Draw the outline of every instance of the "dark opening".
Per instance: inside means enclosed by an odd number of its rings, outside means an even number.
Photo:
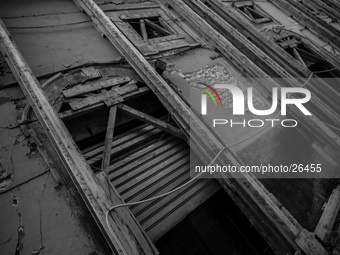
[[[128,22],[137,33],[141,36],[142,36],[142,33],[140,27],[140,19],[130,19],[132,20],[128,20]]]
[[[224,190],[220,190],[208,200],[195,210],[188,215],[187,217],[155,243],[161,255],[230,255],[249,255],[256,254],[267,255],[274,254],[267,244],[251,225],[247,218],[241,212]]]
[[[237,8],[254,22],[259,24],[271,22],[272,20],[263,14],[256,8],[254,4],[246,4],[242,5],[233,5]]]
[[[128,22],[137,33],[142,37],[143,37],[141,25],[141,21],[144,20],[145,28],[148,40],[149,39],[150,39],[162,37],[167,36],[171,34],[162,24],[160,21],[160,17],[147,17],[149,18],[141,19],[134,19],[128,20]]]

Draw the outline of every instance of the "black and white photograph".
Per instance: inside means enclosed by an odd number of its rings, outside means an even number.
[[[340,255],[340,0],[19,0],[0,0],[0,255]]]

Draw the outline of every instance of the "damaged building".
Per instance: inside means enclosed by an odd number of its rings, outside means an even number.
[[[272,0],[250,1],[192,0],[1,0],[0,8],[0,254],[68,254],[183,255],[206,254],[313,255],[340,254],[340,185],[339,181],[340,147],[340,3],[336,0]]]

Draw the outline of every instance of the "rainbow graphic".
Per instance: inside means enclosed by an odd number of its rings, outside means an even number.
[[[211,86],[205,83],[201,82],[197,82],[197,83],[205,86],[209,89],[215,94],[219,101],[222,107],[222,102],[220,97],[216,90]],[[215,104],[216,107],[217,105],[217,103],[214,97],[210,91],[204,88],[196,87],[199,89],[200,89],[205,92],[211,97]]]

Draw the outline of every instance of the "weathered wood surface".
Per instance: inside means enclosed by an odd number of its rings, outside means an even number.
[[[63,162],[74,183],[108,242],[112,249],[115,253],[128,255],[133,254],[157,254],[156,250],[136,221],[128,209],[122,208],[118,211],[111,214],[111,222],[114,233],[110,233],[106,224],[105,217],[106,211],[115,204],[119,204],[123,202],[117,191],[111,188],[111,196],[112,200],[109,200],[107,195],[94,177],[92,170],[85,160],[67,129],[60,119],[43,92],[41,86],[23,57],[12,40],[2,21],[0,19],[0,48],[28,101],[32,107],[41,124],[59,156]]]
[[[190,125],[192,142],[195,146],[192,147],[205,163],[209,164],[209,162],[219,151],[225,147],[209,130],[184,102],[154,69],[141,54],[93,1],[89,0],[75,0],[82,9],[92,18],[113,44],[127,60],[145,82],[154,92],[185,133],[189,134],[189,127]],[[243,192],[243,203],[248,202],[253,204],[249,209],[257,210],[266,215],[266,220],[272,224],[278,232],[284,236],[292,249],[297,247],[294,241],[303,228],[290,220],[268,195],[268,193],[255,177],[244,173],[243,179],[236,178],[233,181],[239,190],[239,194]],[[220,155],[216,162],[223,164],[230,163],[238,167],[243,163],[229,150],[225,149]],[[318,248],[312,254],[322,255],[327,253],[319,242],[311,237],[305,237]],[[231,186],[230,179],[234,176],[227,174],[220,176],[224,179],[221,181],[227,190]],[[173,1],[169,1],[173,6]],[[222,49],[226,51],[229,49]]]
[[[330,234],[333,228],[334,224],[339,212],[340,206],[340,187],[336,187],[338,188],[334,189],[325,206],[324,210],[318,223],[315,230],[315,233],[321,240],[326,241],[327,235]]]
[[[133,92],[138,90],[137,86],[133,84],[129,85],[127,85],[123,87],[115,88],[114,88],[109,91],[99,94],[94,95],[86,98],[74,101],[73,101],[69,104],[72,109],[72,110],[76,110],[90,106],[96,104],[100,102],[103,102],[109,99],[114,99],[128,93]]]
[[[131,93],[130,93],[114,99],[115,98],[109,98],[87,107],[76,110],[69,110],[59,113],[58,112],[58,116],[64,120],[75,118],[101,109],[106,106],[105,105],[109,107],[115,104],[130,100],[137,97],[147,94],[151,93],[151,90],[147,87],[143,87]],[[116,99],[123,99],[123,101],[119,100]]]
[[[101,168],[107,175],[107,169],[110,164],[111,155],[111,151],[113,138],[115,125],[117,112],[117,106],[112,106],[110,109],[107,127],[105,140],[103,158]]]
[[[282,86],[272,79],[254,63],[248,59],[248,57],[243,54],[225,38],[181,0],[168,0],[167,3],[171,5],[174,9],[189,20],[191,24],[211,42],[223,55],[233,63],[235,67],[239,69],[242,74],[248,77],[261,78],[261,83],[254,79],[254,82],[259,93],[266,96],[271,97],[271,91],[273,87],[280,87]],[[325,118],[325,116],[334,116],[335,121],[340,124],[340,118],[337,113],[331,110],[315,96],[311,98],[310,104],[314,115],[310,116],[306,116],[298,109],[292,108],[290,113],[292,117],[298,120],[301,125],[318,139],[322,143],[327,142],[328,146],[333,147],[331,150],[335,152],[333,156],[335,160],[340,160],[340,139],[337,134],[330,129],[319,117]],[[285,84],[290,87],[289,82],[294,82],[294,79]],[[298,87],[300,83],[296,85]]]
[[[332,7],[325,3],[321,0],[307,0],[309,1],[304,1],[304,5],[305,4],[313,6],[314,9],[319,10],[320,10],[328,15],[333,18],[334,18],[339,21],[340,19],[340,14],[339,9],[335,8]]]
[[[164,131],[174,135],[182,139],[186,138],[183,134],[180,129],[176,128],[169,124],[163,121],[137,110],[124,104],[120,104],[119,106],[118,104],[119,109],[133,117],[144,122],[152,125]]]
[[[100,73],[95,67],[91,66],[90,67],[86,67],[81,69],[81,70],[85,75],[88,79],[89,80],[98,79],[102,77],[102,75]]]
[[[90,84],[84,85],[78,85],[72,88],[64,90],[62,92],[66,99],[67,98],[74,97],[80,95],[98,90],[108,88],[122,84],[131,80],[129,77],[114,77],[116,78],[111,78],[106,80]]]
[[[330,24],[325,25],[324,22],[318,21],[322,19],[318,19],[316,22],[317,17],[312,18],[308,15],[308,11],[304,8],[297,4],[293,1],[287,0],[288,1],[280,0],[268,0],[272,3],[279,8],[288,15],[293,15],[295,19],[297,19],[301,25],[305,26],[316,32],[318,36],[324,40],[326,40],[333,45],[340,49],[340,38],[334,33],[333,29],[330,30]]]
[[[240,49],[241,52],[238,54],[243,54],[250,58],[257,66],[251,68],[252,72],[257,74],[256,78],[265,77],[261,71],[272,77],[285,78],[281,80],[276,80],[272,84],[274,87],[278,82],[282,87],[288,86],[299,87],[303,85],[281,66],[274,61],[264,52],[257,47],[223,19],[205,5],[199,1],[188,1],[195,10],[200,12],[205,19],[213,22],[217,27],[225,32],[224,36]],[[314,89],[315,87],[308,86],[314,94],[311,100],[311,104],[315,105],[315,109],[318,109],[318,112],[313,112],[318,118],[322,118],[325,116],[330,116],[330,118],[336,121],[336,125],[340,124],[340,116],[336,109],[332,108],[328,105],[329,99],[329,94],[326,95],[318,86],[318,90]],[[328,87],[323,89],[328,92],[332,91],[334,96],[336,92]],[[327,98],[327,100],[322,100],[317,96],[322,95],[322,98]],[[336,97],[334,101],[339,101]],[[253,68],[256,68],[260,71],[257,71]],[[327,84],[323,84],[323,86],[328,86]],[[214,38],[213,35],[210,36]]]

